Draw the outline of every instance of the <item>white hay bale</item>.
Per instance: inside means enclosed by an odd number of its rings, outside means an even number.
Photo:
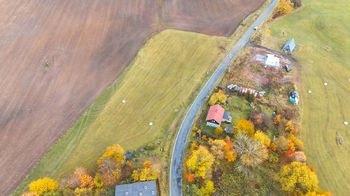
[[[329,84],[326,82],[325,81],[324,86],[327,86]]]
[[[149,126],[152,126],[153,124],[153,122],[151,122],[150,121]]]
[[[311,94],[313,92],[310,90],[308,90],[308,93]]]
[[[348,123],[347,120],[346,122],[345,120],[344,125],[346,125],[347,127]]]
[[[123,98],[122,103],[126,103],[126,99],[125,101]]]

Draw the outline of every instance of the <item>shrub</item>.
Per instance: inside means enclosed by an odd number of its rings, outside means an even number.
[[[223,128],[221,127],[217,127],[215,130],[215,134],[216,136],[220,136],[223,132]]]
[[[271,163],[278,163],[279,161],[279,160],[278,156],[274,155],[275,154],[270,154],[268,158],[268,161]]]
[[[53,191],[57,190],[58,186],[58,182],[52,179],[45,177],[45,178],[34,181],[29,184],[29,188],[30,192],[32,192],[36,193],[40,195],[44,193],[49,191]]]
[[[306,162],[306,154],[305,156],[304,152],[300,151],[296,152],[294,154],[294,161],[299,162]]]
[[[99,173],[97,173],[94,178],[94,181],[95,187],[99,189],[102,188],[104,184],[103,185],[102,175]]]

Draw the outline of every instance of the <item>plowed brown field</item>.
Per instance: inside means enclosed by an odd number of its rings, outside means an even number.
[[[249,14],[261,6],[263,0],[223,0],[217,1],[207,0],[75,0],[0,0],[0,179],[0,195],[8,195],[56,140],[62,135],[96,98],[103,90],[107,88],[133,59],[141,45],[153,34],[167,28],[198,32],[213,35],[227,36],[233,33],[238,24]]]

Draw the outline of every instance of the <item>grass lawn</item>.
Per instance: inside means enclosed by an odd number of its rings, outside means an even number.
[[[321,189],[330,191],[335,195],[348,195],[350,192],[350,127],[343,125],[344,121],[350,121],[350,80],[350,42],[350,5],[348,1],[338,0],[327,0],[323,1],[311,0],[303,0],[303,7],[289,15],[278,19],[265,27],[271,29],[271,37],[265,37],[263,41],[262,45],[279,50],[287,39],[294,37],[297,44],[297,48],[293,56],[298,60],[302,67],[302,81],[298,87],[301,94],[302,122],[302,129],[300,134],[305,144],[305,151],[307,155],[309,164],[315,166],[319,179]],[[336,145],[336,135],[337,131],[344,139],[344,143],[341,147]],[[328,83],[328,87],[323,85],[324,81]],[[313,90],[311,94],[306,93],[309,90]],[[285,32],[284,37],[281,32]]]
[[[96,169],[96,162],[107,146],[117,143],[123,146],[125,150],[132,150],[163,137],[165,142],[172,143],[170,135],[174,135],[177,130],[173,128],[175,119],[181,119],[194,96],[215,69],[225,54],[225,48],[230,42],[229,38],[202,35],[201,34],[171,30],[166,30],[151,38],[139,52],[134,61],[124,73],[109,89],[105,91],[74,125],[51,149],[23,181],[17,189],[16,194],[23,192],[29,182],[40,177],[48,176],[58,179],[71,173],[76,166],[83,166],[92,171]],[[149,126],[149,122],[153,122],[153,126]],[[124,98],[127,103],[121,103]]]

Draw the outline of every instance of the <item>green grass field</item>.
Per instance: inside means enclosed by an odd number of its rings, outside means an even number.
[[[117,143],[121,144],[126,150],[135,149],[159,138],[174,134],[177,130],[172,130],[173,134],[168,132],[169,128],[174,120],[184,115],[191,100],[195,98],[195,94],[210,76],[226,53],[225,48],[230,42],[229,38],[210,36],[194,33],[171,30],[166,30],[151,38],[139,52],[134,61],[118,80],[98,98],[95,102],[51,149],[23,181],[17,189],[15,195],[26,190],[28,182],[46,176],[55,178],[66,177],[76,166],[82,166],[94,171],[96,167],[96,162],[107,146]],[[153,122],[153,126],[149,126],[149,122]],[[124,98],[127,103],[121,103]]]
[[[266,24],[265,29],[269,28],[271,31],[271,37],[265,37],[262,45],[279,50],[287,39],[294,37],[297,44],[297,48],[293,56],[298,60],[302,67],[302,81],[298,87],[301,94],[302,122],[302,128],[300,134],[305,144],[305,151],[307,155],[309,164],[315,166],[319,179],[321,189],[330,191],[335,195],[341,196],[350,194],[350,127],[343,125],[344,121],[350,121],[350,81],[347,80],[350,78],[350,5],[349,1],[341,0],[327,0],[323,1],[311,0],[303,0],[303,7],[289,15],[278,19],[271,23]],[[344,139],[344,143],[341,147],[336,145],[336,135],[337,131]],[[323,85],[324,81],[328,83],[328,87]],[[313,90],[311,94],[306,93],[309,90]],[[285,32],[284,37],[281,32]]]

